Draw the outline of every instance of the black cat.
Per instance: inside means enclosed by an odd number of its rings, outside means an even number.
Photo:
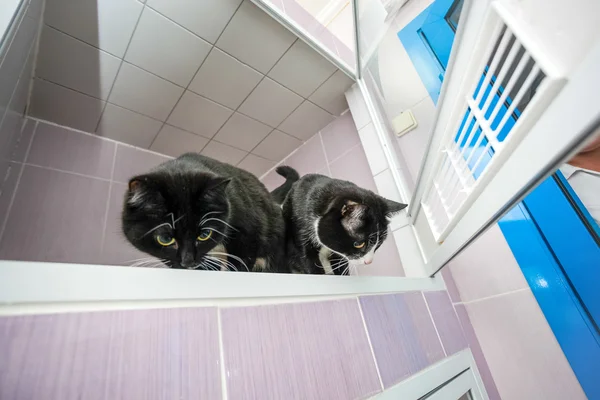
[[[285,226],[280,208],[275,204],[263,184],[252,173],[195,153],[187,153],[176,159],[165,162],[146,174],[134,177],[130,180],[122,214],[122,228],[127,239],[138,249],[160,259],[171,268],[189,269],[287,272],[284,251]]]
[[[286,178],[286,182],[271,193],[276,202],[282,204],[283,212],[287,227],[286,248],[286,257],[292,271],[301,273],[322,274],[347,274],[351,264],[370,264],[376,251],[387,237],[389,221],[390,217],[408,206],[384,198],[368,190],[361,188],[350,182],[315,174],[304,175],[301,179],[298,173],[292,167],[282,166],[276,169],[277,173]]]

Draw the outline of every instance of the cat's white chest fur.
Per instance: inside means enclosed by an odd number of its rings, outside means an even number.
[[[329,249],[324,246],[321,246],[321,248],[319,252],[319,260],[325,272],[325,274],[330,274],[330,275],[334,274],[329,257],[330,257],[332,253]]]

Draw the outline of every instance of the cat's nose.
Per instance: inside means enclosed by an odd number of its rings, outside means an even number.
[[[184,256],[181,261],[180,264],[184,269],[192,269],[195,265],[195,261],[193,257],[188,257]]]
[[[195,266],[194,265],[193,261],[186,262],[182,261],[181,264],[182,268],[187,269],[191,269]]]
[[[368,265],[372,263],[372,259],[365,259],[364,262],[364,264]]]

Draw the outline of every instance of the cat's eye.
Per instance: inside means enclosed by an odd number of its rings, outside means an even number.
[[[156,240],[160,245],[165,247],[173,245],[175,242],[175,238],[169,234],[160,234],[156,236]]]
[[[208,240],[211,236],[212,234],[212,230],[207,229],[203,229],[200,234],[197,238],[198,241],[204,241]]]
[[[367,243],[363,242],[354,242],[354,247],[358,249],[362,249],[365,245]]]

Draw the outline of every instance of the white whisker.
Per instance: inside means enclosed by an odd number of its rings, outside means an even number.
[[[224,267],[228,270],[231,268],[236,271],[238,271],[236,267],[229,261],[228,260],[210,256],[211,255],[205,255],[205,258],[213,262],[214,262],[218,263],[220,267]]]
[[[169,223],[162,223],[151,229],[143,235],[142,235],[141,239],[142,238],[146,236],[152,232],[160,228],[160,227],[167,226],[171,227],[173,229],[172,225]]]
[[[175,227],[175,224],[183,218],[185,217],[185,214],[181,216],[172,222],[172,226]]]
[[[210,221],[217,221],[222,223],[230,228],[235,231],[238,231],[238,229],[232,226],[226,222],[218,218],[211,217],[202,221],[201,221],[200,225],[202,225],[207,222]]]
[[[238,269],[231,262],[226,259],[215,257],[209,255],[205,255],[205,258],[218,266],[218,269],[221,271],[223,267],[228,271],[231,270],[238,271]]]
[[[239,261],[246,269],[249,273],[250,270],[244,261],[239,257],[228,253],[216,252],[210,252],[207,254],[214,255],[222,255],[233,258],[235,260]]]
[[[206,217],[209,215],[216,214],[220,214],[224,212],[218,211],[212,211],[203,215],[201,220],[199,224],[200,225],[201,225],[206,221]]]
[[[221,270],[221,264],[220,264],[216,261],[215,260],[205,256],[204,261],[205,263],[206,261],[207,266],[211,266],[214,270]]]

